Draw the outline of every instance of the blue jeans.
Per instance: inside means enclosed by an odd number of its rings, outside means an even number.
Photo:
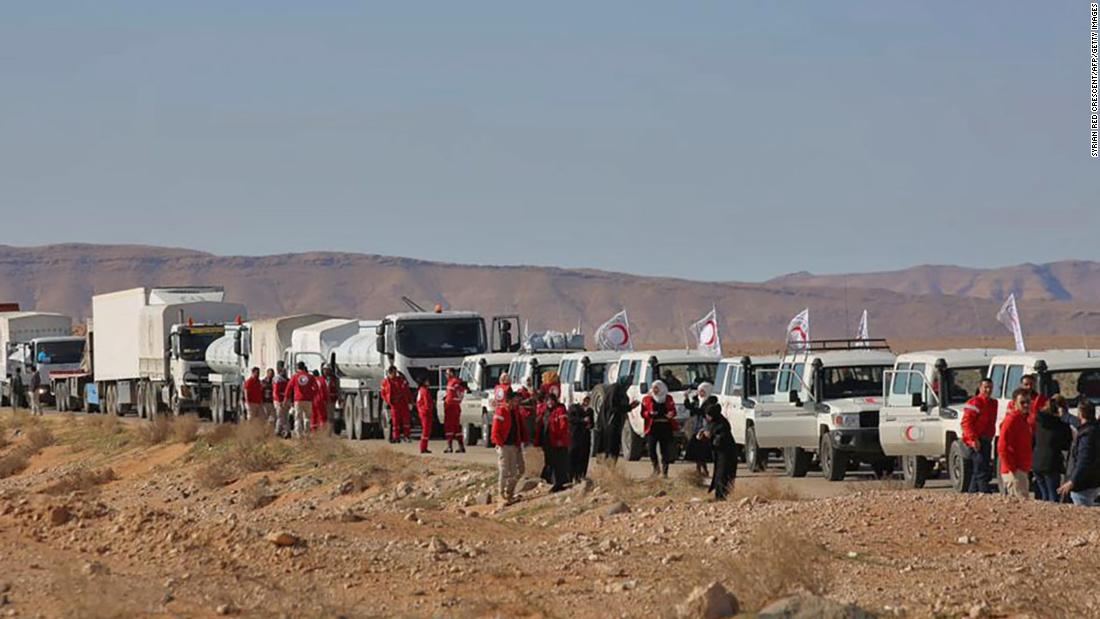
[[[969,486],[967,490],[968,493],[993,493],[990,483],[993,474],[991,453],[992,445],[992,439],[982,438],[979,442],[978,448],[971,450],[972,473]]]
[[[1069,494],[1074,505],[1092,507],[1096,506],[1097,497],[1100,496],[1100,487],[1081,491],[1082,492],[1073,491]]]
[[[1054,474],[1034,473],[1034,480],[1037,490],[1038,500],[1053,502],[1060,502],[1060,498],[1056,490],[1060,484],[1061,478],[1060,474]]]

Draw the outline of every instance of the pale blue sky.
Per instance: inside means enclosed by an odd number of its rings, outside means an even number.
[[[263,2],[6,2],[0,31],[0,211],[6,214],[0,243],[24,245],[71,241],[185,246],[224,254],[263,254],[310,250],[356,251],[460,262],[558,265],[721,280],[757,280],[792,271],[836,272],[890,269],[928,262],[987,266],[1099,256],[1096,160],[1088,158],[1088,2],[642,2]]]

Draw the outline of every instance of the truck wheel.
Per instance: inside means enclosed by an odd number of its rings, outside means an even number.
[[[745,447],[744,452],[746,464],[750,472],[761,472],[765,471],[768,457],[768,451],[760,449],[758,445],[755,433],[755,428],[751,426],[746,429]]]
[[[211,414],[212,422],[219,424],[224,422],[224,395],[221,389],[216,389],[212,391],[211,398]]]
[[[820,440],[818,455],[820,462],[823,475],[828,481],[839,481],[844,479],[848,465],[848,458],[847,454],[837,451],[834,446],[828,433],[823,433]]]
[[[811,457],[810,453],[799,447],[784,447],[783,451],[785,471],[788,477],[797,478],[805,477],[809,469],[811,461]]]
[[[344,425],[344,433],[346,438],[353,441],[358,440],[359,432],[359,427],[356,408],[355,395],[350,395],[345,398],[343,407]]]
[[[645,451],[645,446],[644,439],[636,434],[633,430],[628,421],[624,425],[622,436],[622,448],[626,456],[629,461],[637,461],[641,459]]]
[[[923,488],[931,472],[931,462],[926,458],[922,456],[906,456],[902,458],[902,466],[903,478],[906,486],[913,489]]]

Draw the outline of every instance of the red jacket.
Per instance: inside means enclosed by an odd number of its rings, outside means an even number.
[[[550,393],[554,393],[560,400],[561,394],[561,387],[560,382],[542,384],[539,388],[539,394],[542,398],[546,398]]]
[[[962,437],[963,443],[973,448],[977,447],[979,438],[991,439],[995,436],[998,405],[997,399],[989,398],[978,395],[967,401],[963,408],[963,416],[961,422],[963,436]]]
[[[1001,425],[998,441],[998,454],[1000,458],[1000,473],[1025,472],[1030,472],[1032,467],[1032,433],[1028,424],[1026,414],[1017,411],[1014,403],[1010,403],[1006,416]]]
[[[524,416],[529,417],[535,414],[537,406],[534,395],[526,386],[522,386],[514,392],[518,395],[519,407]]]
[[[505,445],[509,434],[514,426],[516,431],[514,442],[509,444],[520,446],[528,441],[526,427],[519,406],[511,410],[506,406],[502,405],[496,409],[491,429],[491,436],[494,444],[498,446]]]
[[[429,388],[426,386],[421,386],[418,390],[416,405],[418,413],[421,417],[430,417],[433,409],[433,403]]]
[[[666,396],[663,406],[656,405],[653,396],[648,394],[642,399],[641,409],[641,413],[644,420],[644,434],[649,435],[654,418],[660,417],[669,418],[674,432],[679,429],[679,425],[676,419],[676,408],[675,403],[671,395]]]
[[[285,399],[285,395],[288,387],[288,378],[277,373],[273,380],[273,397],[275,402],[281,402]]]
[[[298,371],[292,376],[287,388],[287,392],[290,398],[295,402],[312,402],[316,391],[316,387],[312,375],[306,371]]]
[[[408,408],[412,397],[407,381],[400,373],[394,378],[388,377],[384,379],[381,389],[381,395],[384,401],[392,408]]]
[[[1032,396],[1030,410],[1027,419],[1030,430],[1034,434],[1038,415],[1040,411],[1046,408],[1049,402],[1049,398],[1032,390],[1031,395]]]
[[[260,379],[256,377],[250,376],[243,382],[243,388],[246,403],[251,404],[263,404],[263,389]]]
[[[571,445],[571,439],[568,414],[564,405],[559,403],[547,413],[549,418],[546,422],[549,445],[552,448],[569,448]]]
[[[466,387],[463,381],[457,377],[453,377],[447,380],[444,402],[444,406],[449,408],[460,404],[465,394]]]
[[[316,387],[312,401],[314,412],[321,411],[327,411],[327,406],[329,399],[329,389],[326,379],[322,376],[312,377]]]

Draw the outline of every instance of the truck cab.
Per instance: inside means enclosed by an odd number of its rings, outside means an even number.
[[[816,340],[803,343],[801,349],[788,351],[776,371],[758,370],[755,375],[759,387],[775,382],[773,401],[757,403],[754,422],[755,437],[759,447],[783,450],[785,471],[791,477],[805,477],[815,456],[827,480],[838,481],[862,462],[868,462],[880,475],[891,469],[892,461],[882,451],[878,436],[879,412],[882,405],[882,382],[884,372],[894,367],[895,357],[884,340]]]
[[[64,375],[81,372],[85,348],[85,338],[72,336],[54,336],[37,338],[14,344],[8,358],[8,369],[14,374],[19,373],[19,382],[25,386],[30,384],[32,377],[31,368],[35,368],[40,380],[40,397],[42,402],[49,404],[54,403],[53,380]]]
[[[433,389],[439,390],[440,368],[457,367],[467,356],[485,353],[488,348],[485,321],[479,313],[465,311],[441,311],[437,312],[406,312],[387,315],[375,329],[377,350],[385,356],[385,365],[393,365],[406,376],[412,386],[426,379]]]
[[[164,401],[168,402],[170,410],[177,414],[185,408],[197,409],[210,401],[211,395],[210,368],[206,360],[206,352],[209,346],[225,334],[226,326],[222,324],[205,324],[185,323],[172,325],[169,332],[168,373],[170,380],[165,386]]]
[[[562,387],[561,401],[568,407],[575,403],[580,403],[596,385],[609,383],[622,353],[615,351],[587,351],[568,353],[563,355],[560,361],[558,370]]]
[[[629,385],[627,392],[630,399],[640,401],[648,392],[653,381],[659,379],[664,381],[677,407],[677,417],[682,429],[687,426],[687,412],[683,404],[686,395],[693,392],[702,382],[714,382],[719,357],[683,350],[654,350],[630,352],[621,355],[616,371],[616,378],[629,375]],[[629,460],[639,460],[644,451],[644,420],[639,406],[630,411],[623,430],[623,450]],[[682,433],[676,437],[679,443],[685,442]]]
[[[879,438],[884,454],[891,457],[900,457],[905,484],[913,489],[923,487],[935,470],[947,470],[956,491],[965,491],[969,484],[970,464],[958,442],[962,435],[961,425],[962,407],[977,391],[980,381],[985,378],[991,358],[1008,351],[985,349],[952,349],[912,352],[899,355],[892,370],[884,373],[883,390],[883,406],[880,412]]]
[[[777,370],[781,358],[777,355],[764,355],[755,357],[744,356],[723,358],[719,361],[716,372],[713,392],[722,408],[722,412],[730,424],[735,441],[744,447],[743,451],[746,464],[751,471],[764,471],[769,455],[769,451],[758,448],[755,437],[755,409],[758,399],[756,382],[753,378],[756,370]],[[764,398],[774,398],[774,385],[766,383],[760,386],[764,391]]]
[[[493,392],[501,375],[506,373],[515,354],[510,352],[500,352],[472,355],[463,359],[459,369],[459,376],[469,387],[462,401],[460,422],[462,426],[466,446],[473,445],[483,438],[486,447],[492,447],[489,440],[492,418],[495,407],[493,400]]]

